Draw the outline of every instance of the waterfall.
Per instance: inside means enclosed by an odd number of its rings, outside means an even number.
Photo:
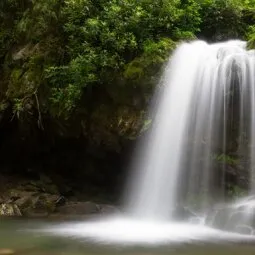
[[[160,85],[161,94],[157,100],[158,104],[153,111],[154,118],[152,127],[139,148],[133,166],[133,173],[129,188],[129,194],[127,198],[127,206],[130,213],[137,217],[158,220],[174,220],[180,206],[191,206],[195,199],[200,200],[196,204],[196,210],[205,213],[216,203],[225,199],[225,167],[226,155],[230,143],[239,140],[236,150],[237,158],[249,154],[250,184],[250,191],[254,193],[255,183],[255,89],[255,52],[246,50],[246,42],[236,40],[222,43],[208,44],[202,41],[197,41],[180,45],[171,58],[165,69]],[[215,161],[222,161],[221,167],[215,167]]]
[[[181,44],[171,57],[158,87],[160,93],[155,99],[152,108],[152,125],[139,144],[133,160],[131,178],[127,185],[125,198],[126,210],[118,215],[93,221],[64,224],[47,228],[44,231],[60,235],[84,238],[105,242],[127,244],[156,244],[169,242],[174,243],[178,242],[226,240],[234,241],[255,240],[255,83],[255,52],[246,50],[246,42],[236,40],[222,43],[208,44],[202,41]],[[236,202],[227,201],[226,187],[228,182],[228,166],[225,162],[233,160],[245,161],[245,169],[249,173],[247,178],[249,182],[247,186],[250,192],[249,196]],[[229,158],[229,152],[234,152],[233,158]]]

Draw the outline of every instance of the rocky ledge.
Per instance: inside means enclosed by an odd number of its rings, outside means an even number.
[[[20,192],[18,196],[13,200],[5,201],[1,201],[0,206],[0,216],[16,216],[37,217],[60,216],[78,216],[96,214],[111,214],[120,212],[118,208],[114,206],[105,204],[99,204],[89,201],[81,201],[77,202],[68,200],[62,196],[54,195],[46,193],[41,193],[37,194],[32,192]]]
[[[3,185],[1,186],[0,193],[0,216],[14,216],[37,217],[44,217],[55,216],[59,217],[64,216],[84,216],[94,214],[107,214],[118,213],[119,209],[116,207],[111,205],[100,203],[96,203],[89,201],[76,201],[61,195],[56,186],[50,181],[42,183],[40,182],[35,183],[30,181],[26,182],[20,182],[14,183],[12,180],[12,185],[6,185],[3,190]],[[3,180],[2,175],[0,179]]]

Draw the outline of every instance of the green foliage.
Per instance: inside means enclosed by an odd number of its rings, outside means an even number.
[[[16,98],[14,100],[13,106],[13,110],[14,114],[18,117],[16,118],[20,118],[20,116],[22,113],[23,111],[24,113],[24,107],[23,100]]]
[[[162,38],[159,42],[153,42],[155,41],[148,40],[144,42],[143,50],[143,54],[139,57],[136,58],[125,66],[124,77],[127,79],[131,79],[140,80],[145,78],[146,77],[154,75],[159,71],[159,67],[168,59],[170,53],[176,46],[176,44],[170,39],[166,38]]]
[[[25,121],[24,115],[37,121],[40,117],[67,123],[69,119],[79,118],[80,123],[92,119],[92,112],[96,112],[98,105],[105,105],[107,109],[114,109],[114,113],[109,118],[116,116],[118,109],[129,107],[127,111],[121,112],[129,126],[124,128],[117,125],[110,127],[116,132],[115,127],[125,130],[125,134],[132,133],[129,128],[140,126],[137,116],[141,116],[153,88],[157,82],[162,69],[169,56],[179,42],[185,40],[194,40],[197,35],[211,39],[217,39],[248,36],[250,48],[254,43],[254,28],[249,26],[254,25],[254,0],[139,0],[21,0],[2,0],[0,4],[0,58],[1,62],[0,71],[2,79],[0,83],[0,100],[13,109],[13,116]],[[94,124],[80,124],[87,127]],[[126,112],[130,113],[130,118],[126,117]]]
[[[45,79],[50,86],[51,96],[50,105],[59,105],[60,113],[55,115],[61,116],[66,110],[66,116],[70,115],[71,111],[75,108],[82,94],[86,92],[86,88],[99,84],[110,85],[120,79],[145,81],[141,84],[151,84],[160,69],[160,66],[164,63],[175,46],[175,42],[168,37],[172,35],[176,39],[194,38],[194,34],[198,29],[200,19],[195,17],[199,8],[194,1],[189,1],[190,5],[181,5],[179,0],[171,1],[158,1],[146,0],[137,2],[133,0],[119,1],[115,0],[109,1],[100,1],[94,2],[87,0],[74,1],[66,0],[65,4],[61,10],[61,15],[63,22],[63,34],[67,41],[66,50],[70,59],[64,66],[54,65],[47,67]],[[75,95],[70,97],[68,92],[71,85]],[[69,107],[64,107],[60,100],[67,100]],[[62,73],[65,69],[65,75]],[[181,27],[185,28],[184,32]],[[56,109],[54,106],[54,113]]]
[[[231,184],[227,185],[227,195],[232,198],[239,198],[243,197],[247,195],[247,191],[246,191],[242,189],[238,186],[236,185]]]
[[[76,85],[71,84],[71,69],[67,66],[62,66],[58,67],[50,67],[45,70],[45,78],[50,86],[50,96],[48,101],[50,113],[54,116],[57,117],[63,116],[65,119],[68,118],[75,106],[75,104],[79,99],[81,95],[81,87]]]
[[[255,49],[255,26],[250,26],[248,31],[247,33],[248,45],[247,45],[249,49]]]
[[[81,90],[80,90],[73,85],[72,84],[68,84],[64,89],[56,88],[52,88],[51,91],[51,96],[49,99],[49,103],[52,104],[51,113],[55,116],[59,117],[62,116],[66,118],[68,118],[70,113],[74,109],[75,105],[75,102],[80,98],[81,94]]]
[[[253,25],[255,20],[255,4],[254,0],[197,0],[201,7],[200,14],[202,19],[200,37],[207,38],[216,41],[222,40],[233,39],[237,38],[240,39],[245,39],[247,31],[250,25]]]
[[[232,165],[237,165],[239,163],[238,159],[235,158],[231,156],[224,154],[214,154],[213,156],[212,154],[212,159],[215,160],[220,163]]]
[[[179,12],[179,18],[175,27],[173,34],[173,38],[177,39],[178,40],[187,40],[194,39],[196,38],[195,34],[200,31],[200,25],[202,21],[201,18],[201,13],[200,15],[201,8],[200,4],[197,1],[193,0],[186,0],[184,1],[180,1]]]
[[[54,29],[54,26],[56,26],[58,21],[58,14],[60,3],[62,1],[56,0],[32,0],[29,5],[27,1],[27,7],[22,14],[21,18],[18,22],[16,26],[16,32],[19,37],[32,41],[33,43],[40,42],[43,36],[47,36],[51,29]]]
[[[238,38],[243,32],[242,13],[242,9],[240,5],[233,2],[235,1],[225,0],[209,0],[205,1],[201,1],[201,9],[202,7],[201,14],[203,21],[201,25],[201,32],[203,36],[210,37],[214,40],[225,40],[229,38]]]

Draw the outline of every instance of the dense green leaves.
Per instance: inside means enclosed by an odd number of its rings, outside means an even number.
[[[41,116],[60,121],[66,121],[77,116],[82,119],[92,120],[90,111],[97,111],[97,106],[102,105],[111,111],[128,107],[130,116],[141,116],[138,112],[143,110],[150,94],[159,76],[161,68],[180,40],[193,40],[198,36],[212,41],[233,38],[248,38],[251,46],[255,45],[255,31],[253,26],[255,19],[255,0],[109,0],[2,0],[0,4],[0,73],[3,78],[0,82],[0,111],[5,111],[9,106],[13,111],[13,116],[25,122],[27,117],[35,121]]]
[[[67,40],[66,48],[70,61],[63,66],[52,66],[48,67],[47,72],[48,83],[54,88],[50,91],[55,91],[53,98],[57,91],[63,96],[55,98],[55,105],[58,100],[65,100],[66,91],[70,86],[76,91],[73,103],[75,105],[87,86],[103,84],[107,87],[107,84],[115,82],[117,87],[116,80],[122,77],[128,77],[133,76],[135,62],[142,62],[135,72],[146,73],[146,79],[149,76],[148,71],[150,68],[163,63],[168,55],[168,52],[173,49],[173,44],[169,38],[171,46],[165,37],[173,37],[175,40],[194,37],[194,33],[198,30],[200,19],[197,14],[199,7],[194,3],[183,5],[177,0],[173,1],[159,1],[145,0],[137,2],[133,0],[119,1],[115,0],[109,1],[98,1],[94,2],[86,0],[74,1],[66,0],[64,6],[61,11],[62,18],[64,21],[63,25],[64,35]],[[60,79],[59,83],[48,78],[62,75],[63,68],[69,78]],[[67,107],[66,110],[73,110],[75,107]],[[155,49],[149,53],[149,47]],[[60,106],[64,102],[58,102]],[[138,76],[139,80],[144,77]],[[71,102],[69,97],[66,100]],[[151,76],[156,75],[151,73]]]
[[[248,42],[248,47],[251,49],[255,49],[255,26],[250,26],[247,34]]]
[[[201,7],[201,17],[202,21],[201,26],[201,31],[200,35],[205,38],[209,38],[213,41],[225,40],[230,39],[244,39],[249,26],[254,23],[255,13],[255,4],[254,0],[197,0]]]

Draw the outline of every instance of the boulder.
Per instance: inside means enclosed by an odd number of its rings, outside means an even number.
[[[116,207],[111,205],[105,204],[101,204],[99,205],[100,211],[100,213],[105,214],[115,214],[120,213],[120,210]]]
[[[198,218],[198,215],[197,215],[193,212],[187,207],[182,205],[177,205],[175,209],[173,211],[173,215],[174,215],[176,219],[181,220],[193,219]]]
[[[56,208],[59,204],[63,204],[65,202],[64,198],[58,195],[53,195],[48,193],[44,193],[27,191],[15,191],[14,193],[12,192],[10,197],[9,200],[10,201],[16,205],[24,216],[37,217],[42,217],[54,212]]]
[[[236,225],[235,232],[236,232],[240,234],[251,235],[253,234],[254,230],[251,226],[242,225],[238,225],[237,227]]]
[[[57,213],[67,215],[65,214],[72,215],[87,215],[91,214],[100,213],[100,206],[95,203],[89,201],[87,202],[69,202],[64,205],[57,207],[56,210]]]
[[[40,194],[35,194],[31,196],[21,198],[18,200],[14,202],[19,205],[21,209],[23,214],[27,216],[38,217],[47,216],[55,211],[59,197],[58,195],[54,195],[46,193],[38,193]]]

